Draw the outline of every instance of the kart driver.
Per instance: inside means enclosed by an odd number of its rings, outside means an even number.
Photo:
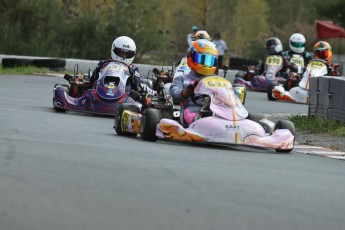
[[[281,70],[277,73],[277,77],[287,77],[286,73],[289,69],[293,72],[297,72],[297,67],[294,63],[290,63],[286,57],[283,53],[283,47],[282,43],[280,39],[275,37],[269,37],[265,42],[264,46],[266,50],[266,52],[268,56],[273,55],[281,56],[283,59],[283,66]],[[248,66],[248,70],[246,74],[242,77],[247,81],[251,81],[253,77],[257,75],[261,75],[265,73],[265,63],[260,63],[256,66]]]
[[[292,34],[289,40],[289,44],[290,50],[284,52],[284,55],[289,59],[291,59],[295,54],[300,55],[303,57],[304,62],[304,66],[307,66],[308,62],[312,59],[312,57],[309,53],[305,52],[305,47],[306,41],[305,36],[299,33],[295,33],[293,34]]]
[[[328,65],[328,76],[341,76],[342,72],[342,67],[340,64],[336,63],[331,63],[332,59],[332,49],[329,43],[324,41],[318,41],[314,46],[314,50],[313,48],[314,54],[314,58],[324,60]]]
[[[201,107],[194,104],[190,97],[194,92],[194,85],[199,81],[201,77],[215,74],[217,63],[218,51],[215,45],[210,41],[206,39],[198,39],[200,40],[193,41],[190,47],[187,51],[187,61],[188,67],[192,70],[186,75],[181,75],[175,76],[171,85],[169,89],[170,94],[176,102],[180,102],[181,107],[183,111],[183,122],[189,125],[198,118],[199,111]]]
[[[275,55],[282,56],[283,60],[283,68],[278,72],[278,76],[284,76],[284,72],[285,74],[289,68],[292,72],[297,72],[297,68],[295,64],[289,62],[283,54],[283,47],[282,43],[279,38],[273,37],[269,38],[265,41],[265,48],[268,55]],[[260,70],[260,74],[264,73],[265,69],[264,68],[264,63],[262,63]]]
[[[89,83],[81,84],[75,85],[77,84],[72,84],[72,87],[79,88],[80,86],[84,90],[94,87],[99,77],[99,73],[103,65],[110,62],[120,62],[128,66],[130,75],[126,84],[131,88],[129,89],[137,91],[141,88],[140,83],[140,75],[137,67],[132,64],[136,51],[136,45],[134,41],[130,37],[124,36],[120,36],[113,41],[111,48],[111,59],[107,60],[101,60],[91,75]],[[75,90],[72,90],[72,92],[77,92],[78,95],[78,89]]]

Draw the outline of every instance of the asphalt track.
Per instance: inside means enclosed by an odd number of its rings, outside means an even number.
[[[242,230],[293,229],[327,230],[344,229],[345,198],[343,199],[345,190],[344,161],[293,152],[289,154],[278,154],[270,150],[183,144],[161,141],[154,143],[143,142],[140,138],[129,138],[117,136],[114,131],[112,118],[72,112],[58,113],[52,109],[52,91],[55,83],[65,81],[56,77],[0,75],[0,230],[52,230],[71,229],[75,230],[114,229],[128,230],[197,229],[231,229]],[[266,94],[249,92],[247,98],[246,106],[250,112],[271,113],[307,113],[307,107],[303,105],[271,102],[266,99]]]

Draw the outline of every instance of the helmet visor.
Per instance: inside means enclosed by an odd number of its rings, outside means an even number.
[[[133,58],[135,54],[135,51],[128,50],[120,48],[116,48],[113,50],[116,55],[125,59]]]
[[[316,50],[315,52],[315,56],[316,56],[321,59],[324,59],[330,56],[330,50]]]
[[[291,40],[291,46],[292,46],[296,48],[304,48],[305,47],[305,43],[303,42],[292,42]]]
[[[206,66],[215,67],[217,64],[217,57],[213,55],[209,54],[201,54],[196,52],[192,52],[191,54],[191,58],[193,62]]]

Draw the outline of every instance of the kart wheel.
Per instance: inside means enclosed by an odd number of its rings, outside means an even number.
[[[290,130],[291,134],[295,136],[295,127],[293,123],[294,122],[292,122],[288,120],[279,120],[276,124],[275,126],[275,130],[282,129],[286,129]],[[288,153],[292,151],[292,149],[276,149],[276,152]]]
[[[132,136],[134,137],[138,134],[132,133],[123,132],[122,121],[122,115],[124,110],[127,110],[133,112],[140,113],[140,109],[137,105],[128,103],[122,103],[119,107],[115,114],[114,124],[114,128],[117,134],[123,136]]]
[[[266,117],[266,116],[262,114],[249,113],[247,119],[249,119],[258,123],[264,128],[265,132],[266,133],[271,134],[273,131],[273,123],[271,127],[269,124],[269,123],[262,121],[267,118]]]
[[[246,74],[246,72],[242,71],[240,71],[235,74],[235,78],[240,78],[244,79]]]
[[[277,86],[277,84],[275,83],[270,83],[267,90],[267,95],[268,99],[272,101],[276,101],[277,99],[274,97],[273,96],[272,92],[275,86]]]
[[[64,89],[62,90],[66,92],[67,95],[69,91],[69,85],[65,84],[55,84],[54,89],[59,88]],[[54,110],[58,112],[66,112],[67,110],[63,108],[57,107],[54,106]]]
[[[139,93],[136,91],[132,90],[129,95],[134,101],[139,101],[141,97],[140,93]]]
[[[148,79],[140,79],[140,83],[146,84],[150,89],[153,89],[153,84],[152,80]]]
[[[143,112],[141,120],[141,136],[143,140],[148,141],[155,141],[157,140],[156,133],[155,135],[156,131],[157,124],[159,124],[161,118],[160,113],[157,109],[153,109],[149,108],[150,109],[147,109]]]

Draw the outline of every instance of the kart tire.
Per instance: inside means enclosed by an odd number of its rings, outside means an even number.
[[[5,68],[11,68],[25,66],[33,66],[33,61],[32,59],[22,58],[3,58],[2,61],[2,66]]]
[[[161,117],[160,112],[156,109],[148,108],[150,109],[147,109],[143,112],[140,125],[141,129],[141,136],[144,141],[151,141],[153,142],[157,140],[156,133],[156,128],[159,123],[161,119]]]
[[[246,72],[242,71],[240,71],[235,74],[235,78],[240,78],[244,79],[246,74]]]
[[[247,119],[249,119],[258,123],[264,128],[265,132],[266,133],[271,134],[273,131],[273,127],[270,126],[266,123],[260,120],[266,119],[266,116],[262,114],[250,113],[249,112]]]
[[[295,127],[293,123],[294,122],[292,122],[288,120],[281,120],[277,121],[277,122],[275,126],[275,130],[282,129],[286,129],[290,130],[290,131],[295,138]],[[292,149],[276,149],[276,152],[288,153],[292,151]]]
[[[146,84],[150,89],[153,89],[153,84],[152,80],[148,79],[140,79],[140,83]]]
[[[134,101],[139,101],[141,97],[140,93],[139,93],[136,91],[132,90],[129,95]]]
[[[66,93],[67,95],[69,91],[69,85],[65,84],[55,84],[54,89],[58,88],[62,88]],[[57,107],[54,106],[54,110],[57,112],[66,112],[67,110],[63,108]]]
[[[137,105],[129,103],[122,103],[119,107],[115,114],[114,124],[114,128],[116,133],[121,136],[132,136],[134,137],[138,134],[132,133],[123,132],[122,124],[121,119],[122,121],[122,115],[124,110],[127,110],[133,112],[140,113],[140,109]]]
[[[274,96],[273,98],[272,92],[275,86],[277,86],[277,84],[275,83],[270,83],[267,90],[267,95],[268,99],[272,101],[276,101],[277,100]]]

